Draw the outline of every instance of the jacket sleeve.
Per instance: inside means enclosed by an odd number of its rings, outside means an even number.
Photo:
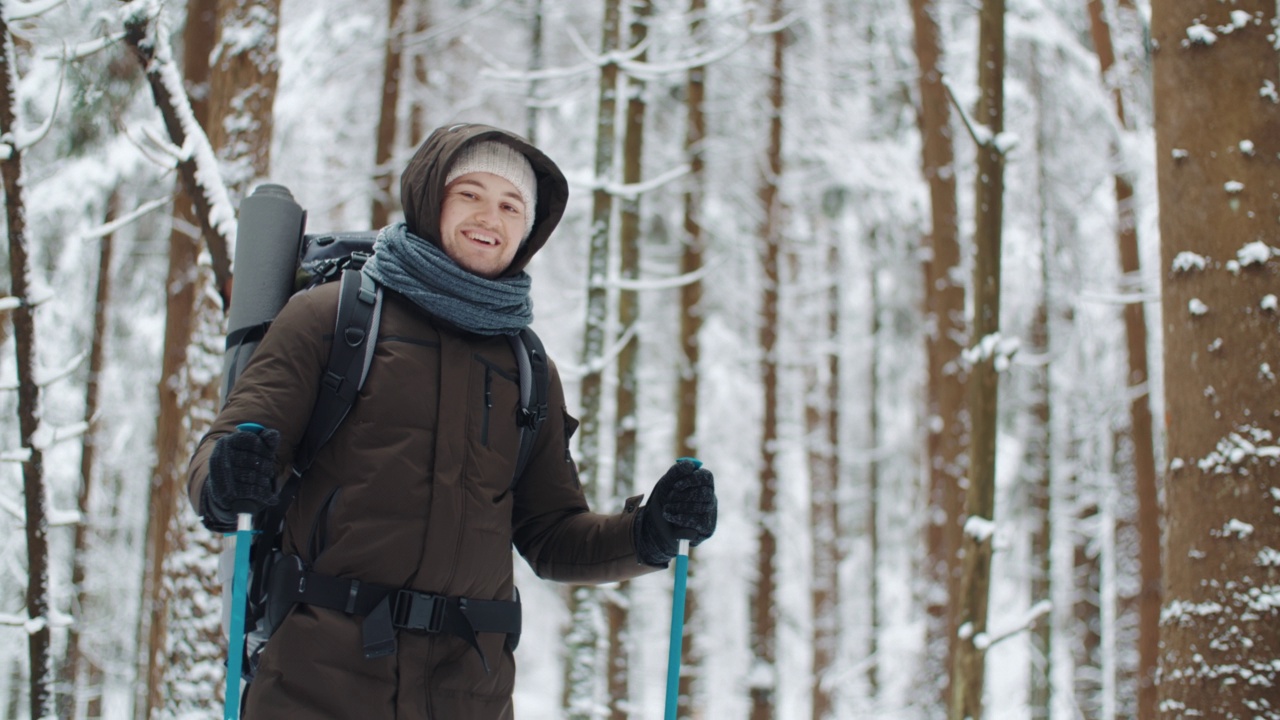
[[[547,417],[539,430],[528,470],[515,488],[513,519],[513,540],[517,549],[540,578],[583,585],[625,580],[660,569],[640,563],[634,546],[633,529],[640,498],[629,500],[620,512],[609,514],[593,513],[587,503],[569,447],[569,442],[578,423],[566,410],[562,384],[555,366],[551,362]]]
[[[293,296],[275,320],[237,381],[225,404],[198,445],[188,468],[188,494],[194,508],[201,513],[201,493],[208,475],[209,459],[213,446],[219,438],[234,431],[239,424],[252,422],[281,432],[281,440],[277,456],[278,488],[287,477],[292,466],[293,454],[308,424],[317,393],[320,374],[327,360],[336,314],[336,299],[327,303],[325,299],[330,293],[326,285],[314,290]]]

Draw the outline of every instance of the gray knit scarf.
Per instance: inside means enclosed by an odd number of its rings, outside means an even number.
[[[483,335],[515,335],[532,322],[531,277],[526,273],[490,280],[463,269],[434,244],[409,233],[404,223],[395,223],[381,230],[374,246],[374,254],[364,267],[372,278],[387,287],[406,296],[422,309],[464,330]]]

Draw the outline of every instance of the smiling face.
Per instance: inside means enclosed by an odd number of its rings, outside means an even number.
[[[525,205],[515,185],[502,177],[486,172],[472,172],[460,176],[446,187],[440,218],[440,235],[444,252],[460,266],[477,275],[490,279],[497,278],[508,267],[519,248],[525,232]]]

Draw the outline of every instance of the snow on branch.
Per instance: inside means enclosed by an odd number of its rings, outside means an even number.
[[[1008,627],[997,631],[979,633],[972,638],[974,647],[984,652],[999,642],[1034,628],[1039,620],[1050,613],[1052,609],[1052,603],[1048,600],[1041,600],[1035,604],[1021,617]]]
[[[984,337],[976,345],[963,351],[962,358],[972,366],[989,359],[993,359],[995,369],[1000,372],[1008,369],[1012,357],[1020,349],[1020,340],[1016,338],[1005,338],[997,331]]]
[[[150,201],[138,207],[129,213],[114,220],[91,229],[80,234],[80,239],[85,241],[100,238],[112,234],[121,228],[130,224],[159,208],[166,206],[172,200],[166,197]]]
[[[420,49],[424,48],[437,38],[449,36],[465,25],[505,4],[508,0],[493,0],[488,3],[433,26],[429,29],[422,32],[404,34],[402,47],[406,49]]]
[[[69,61],[81,60],[117,43],[125,38],[125,33],[121,32],[84,42],[65,48],[65,58]],[[59,56],[47,55],[45,59],[52,59]]]
[[[41,422],[32,438],[32,444],[34,448],[44,451],[61,442],[81,437],[89,430],[89,423],[82,421],[64,426],[56,426]]]
[[[599,373],[613,361],[629,343],[636,333],[638,324],[633,323],[607,348],[596,358],[590,361],[585,365],[568,365],[557,363],[562,378],[573,380],[578,380],[589,375]]]
[[[181,148],[178,169],[193,202],[212,261],[212,266],[219,290],[226,293],[230,286],[230,263],[236,231],[236,218],[212,148],[203,130],[195,118],[179,72],[166,39],[168,35],[158,0],[134,0],[121,9],[126,39],[141,64],[172,144]]]
[[[24,20],[37,17],[62,4],[66,0],[36,0],[32,2],[16,2],[12,1],[5,3],[4,16],[6,22]]]
[[[16,127],[1,138],[4,142],[20,151],[24,151],[36,144],[47,136],[57,115],[61,92],[65,77],[69,50],[64,42],[59,72],[57,87],[53,95],[54,104],[47,117],[39,128],[27,131]],[[6,154],[4,159],[11,157],[11,150],[6,146]]]
[[[691,168],[687,165],[681,165],[643,182],[631,184],[611,183],[605,184],[604,189],[612,195],[630,200],[640,196],[688,174]]]
[[[1002,157],[1015,147],[1017,142],[1016,135],[1006,132],[995,134],[986,126],[975,122],[969,115],[957,98],[949,82],[944,77],[942,84],[975,144],[984,149],[995,149]]]
[[[722,259],[710,264],[705,264],[696,270],[685,274],[669,277],[642,280],[638,279],[625,279],[615,276],[610,278],[605,284],[606,288],[634,291],[666,290],[677,288],[699,282],[725,262]]]
[[[60,368],[49,370],[37,367],[35,381],[39,387],[43,388],[69,376],[82,364],[87,357],[87,353],[82,352],[72,358]]]
[[[62,613],[52,612],[48,617],[44,616],[29,618],[23,615],[13,614],[0,614],[0,626],[21,628],[29,634],[34,634],[43,630],[47,627],[71,627],[73,618]]]

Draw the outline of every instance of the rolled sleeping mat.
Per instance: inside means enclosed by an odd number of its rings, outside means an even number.
[[[240,205],[233,269],[233,280],[223,372],[222,400],[224,404],[236,380],[248,362],[270,323],[284,306],[293,292],[295,274],[305,222],[306,213],[284,185],[265,183],[258,186]]]

